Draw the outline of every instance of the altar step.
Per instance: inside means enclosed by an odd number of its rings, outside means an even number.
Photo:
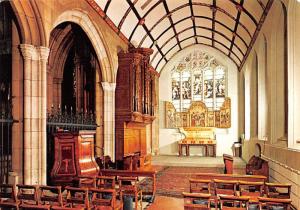
[[[185,156],[165,155],[160,155],[156,156],[152,156],[152,165],[167,166],[174,166],[195,167],[201,167],[224,168],[224,166],[223,157],[209,157],[195,156],[191,156],[187,157]],[[238,157],[234,157],[234,168],[239,169],[245,168],[246,164],[246,162],[242,159]]]

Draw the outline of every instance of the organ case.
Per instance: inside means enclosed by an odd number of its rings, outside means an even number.
[[[150,56],[154,50],[146,48],[130,48],[128,52],[122,52],[118,53],[119,67],[117,75],[116,96],[116,128],[116,160],[120,168],[124,168],[123,161],[125,157],[138,154],[142,160],[139,162],[143,162],[147,154],[146,131],[146,126],[151,123],[155,119],[154,112],[154,108],[156,104],[155,97],[155,85],[158,74],[149,64]]]

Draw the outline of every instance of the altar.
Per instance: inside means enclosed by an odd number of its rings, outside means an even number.
[[[199,146],[203,147],[204,151],[204,156],[209,156],[216,157],[216,143],[214,131],[214,128],[204,127],[184,127],[179,129],[184,138],[178,142],[178,150],[179,156],[183,156],[183,148],[185,147],[186,156],[190,156],[190,147],[195,146]]]

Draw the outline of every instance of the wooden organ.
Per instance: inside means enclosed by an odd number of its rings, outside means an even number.
[[[214,128],[193,127],[182,127],[184,128],[180,128],[180,132],[186,137],[178,142],[179,156],[183,155],[183,149],[185,146],[186,152],[186,156],[190,156],[190,150],[189,150],[191,146],[200,146],[204,148],[204,156],[211,156],[216,157],[216,143],[214,131]]]
[[[154,113],[154,109],[156,105],[156,99],[155,90],[158,74],[149,64],[150,56],[153,51],[152,49],[142,48],[130,48],[128,52],[122,52],[118,53],[119,67],[117,75],[116,98],[116,115],[115,119],[116,141],[116,160],[118,168],[127,169],[137,169],[137,163],[140,168],[144,166],[140,164],[148,164],[147,161],[152,159],[147,156],[147,136],[152,136],[147,134],[147,125],[151,124],[155,118]]]
[[[78,180],[78,176],[93,175],[98,175],[99,171],[99,168],[94,158],[94,139],[95,131],[81,131],[77,132],[59,132],[54,134],[55,148],[54,154],[55,158],[53,167],[51,171],[51,185],[71,185]]]

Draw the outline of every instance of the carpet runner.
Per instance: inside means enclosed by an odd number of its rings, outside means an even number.
[[[161,167],[157,174],[156,185],[156,194],[159,195],[173,197],[182,198],[182,192],[189,192],[189,178],[195,178],[195,173],[223,173],[224,169],[220,168],[188,167],[164,166],[166,167]],[[147,186],[151,185],[151,180],[146,178],[140,184],[142,189],[147,191]],[[245,169],[239,169],[234,171],[236,173],[243,174]]]

